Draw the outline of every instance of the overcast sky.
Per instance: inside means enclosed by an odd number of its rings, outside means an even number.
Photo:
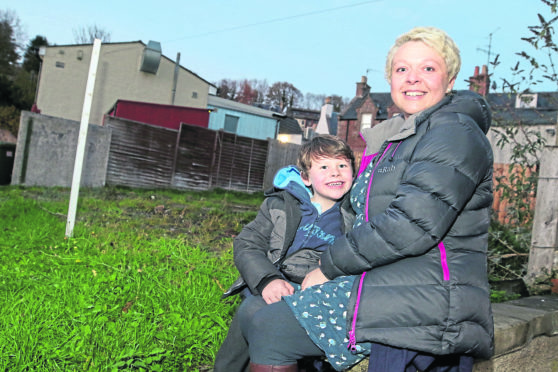
[[[466,79],[472,75],[476,66],[487,64],[489,46],[492,60],[499,53],[502,64],[493,70],[496,83],[501,87],[501,77],[511,77],[510,68],[520,59],[514,54],[522,50],[531,51],[521,37],[531,36],[527,26],[539,25],[537,12],[551,19],[548,9],[540,0],[370,0],[285,0],[281,1],[231,0],[198,0],[121,1],[17,0],[3,6],[1,10],[13,10],[20,20],[28,39],[41,35],[47,37],[49,44],[75,44],[75,30],[95,24],[111,34],[111,42],[142,41],[146,43],[151,40],[161,42],[163,54],[174,61],[180,52],[180,64],[212,83],[224,78],[237,79],[266,79],[269,84],[279,81],[288,81],[304,93],[335,94],[352,99],[355,93],[355,84],[365,75],[374,92],[389,92],[383,73],[386,54],[397,36],[416,26],[434,26],[445,30],[460,47],[463,63],[455,88],[467,89]],[[547,84],[539,87],[538,91],[556,90],[555,86]]]

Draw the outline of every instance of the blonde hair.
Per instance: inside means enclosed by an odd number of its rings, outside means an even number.
[[[330,157],[335,158],[342,157],[347,159],[351,165],[353,173],[355,172],[355,160],[353,152],[347,143],[340,138],[332,135],[323,134],[314,136],[307,142],[302,145],[299,154],[297,161],[297,165],[300,170],[303,177],[308,177],[308,173],[311,167],[313,159],[323,157]]]
[[[394,56],[398,49],[404,44],[411,41],[417,41],[422,42],[436,51],[442,58],[446,65],[448,76],[450,80],[456,77],[461,67],[461,61],[459,49],[451,37],[444,31],[434,27],[415,27],[406,33],[399,36],[389,51],[386,59],[385,74],[386,79],[390,82],[392,73],[392,65]]]

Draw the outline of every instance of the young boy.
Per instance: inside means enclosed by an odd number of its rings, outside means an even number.
[[[295,289],[292,283],[300,284],[308,272],[318,267],[319,258],[324,249],[353,225],[354,217],[349,201],[345,196],[352,187],[354,168],[354,156],[349,146],[338,137],[327,135],[320,135],[303,144],[297,160],[298,169],[292,165],[282,169],[274,177],[274,187],[265,193],[266,197],[255,219],[244,227],[234,242],[234,262],[241,276],[223,296],[223,298],[239,293],[244,297],[259,296],[262,300],[249,301],[251,308],[242,310],[251,314],[263,306],[279,301],[281,297],[292,294]],[[226,338],[216,356],[214,372],[241,372],[247,370],[249,365],[248,347],[241,333],[236,313],[231,324]]]

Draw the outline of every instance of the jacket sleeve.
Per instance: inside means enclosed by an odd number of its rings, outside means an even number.
[[[369,221],[336,240],[323,254],[321,260],[321,270],[329,279],[342,275],[357,274],[411,256],[417,256],[423,254],[435,246],[450,229],[460,212],[472,197],[479,184],[489,175],[493,160],[490,146],[484,134],[477,125],[469,116],[455,113],[431,117],[430,127],[417,143],[406,169],[391,201],[385,210],[370,217]]]
[[[253,294],[260,294],[259,287],[263,282],[268,282],[273,279],[282,277],[281,273],[270,260],[267,253],[270,249],[270,241],[279,216],[272,216],[270,212],[270,204],[273,198],[267,198],[262,204],[258,213],[255,219],[244,227],[234,241],[233,247],[234,261],[238,270]]]

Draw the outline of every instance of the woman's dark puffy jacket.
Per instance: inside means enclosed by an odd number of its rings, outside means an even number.
[[[397,125],[402,129],[384,143],[373,162],[374,171],[367,206],[369,221],[336,240],[321,256],[321,270],[329,278],[350,274],[357,275],[365,271],[361,298],[357,313],[356,342],[369,341],[440,355],[449,354],[466,354],[480,358],[489,358],[493,353],[493,324],[487,275],[487,238],[492,197],[492,173],[493,159],[491,147],[485,135],[489,129],[491,117],[487,104],[481,96],[470,92],[459,92],[446,97],[437,105],[402,122],[403,118],[393,118],[388,125]],[[356,280],[352,293],[347,324],[350,329],[355,309],[359,280]]]

